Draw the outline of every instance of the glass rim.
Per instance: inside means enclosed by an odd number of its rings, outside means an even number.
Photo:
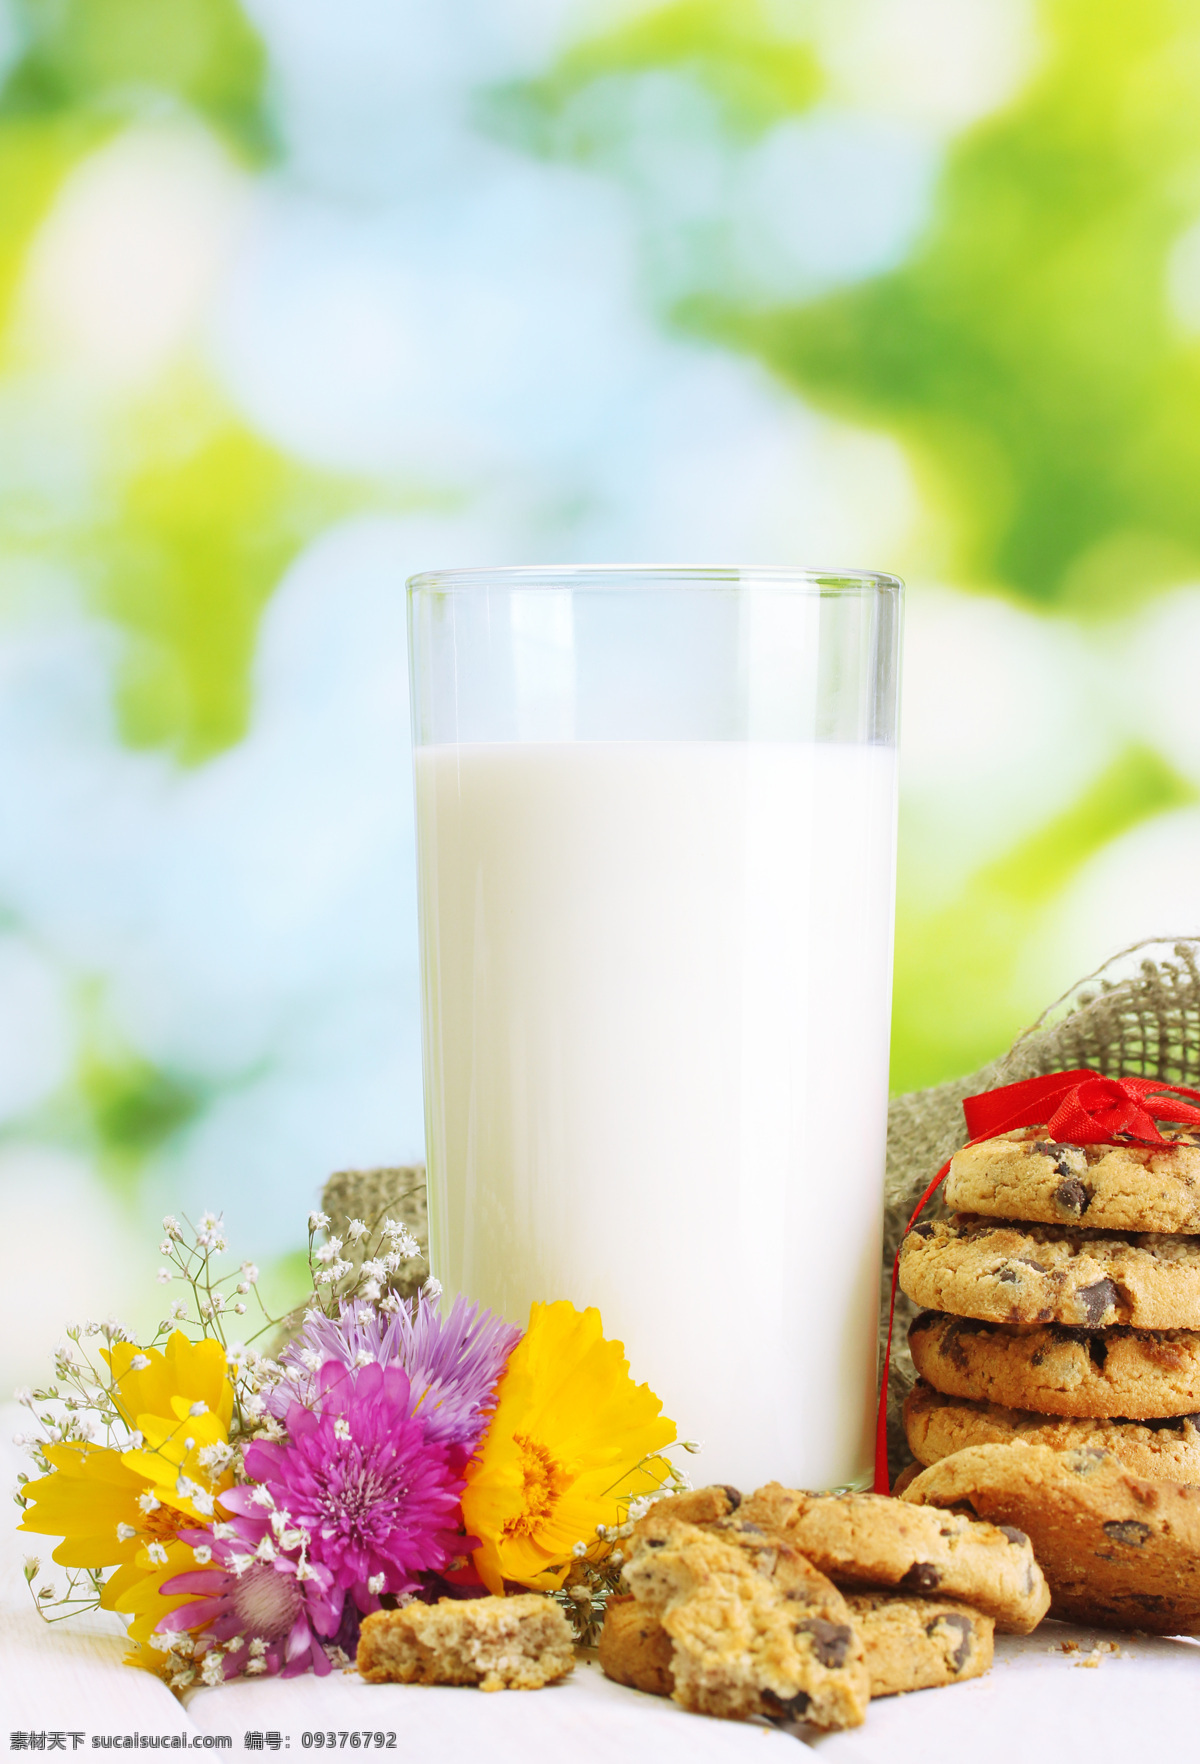
[[[685,565],[589,564],[585,565],[474,566],[424,571],[409,577],[405,586],[411,595],[434,591],[443,593],[498,588],[529,590],[558,590],[574,588],[653,591],[685,586],[697,589],[763,588],[898,594],[904,589],[902,579],[892,574],[853,568],[816,569],[798,566],[697,566]]]

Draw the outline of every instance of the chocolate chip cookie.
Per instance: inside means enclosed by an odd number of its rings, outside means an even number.
[[[846,1591],[845,1600],[863,1643],[872,1697],[936,1687],[984,1674],[992,1664],[993,1620],[962,1604],[880,1591]],[[660,1622],[629,1596],[610,1599],[599,1645],[600,1662],[605,1673],[615,1681],[652,1694],[670,1696],[674,1685],[672,1640]]]
[[[1129,1232],[1200,1233],[1200,1141],[1192,1134],[1165,1129],[1168,1146],[1102,1145],[1078,1146],[1049,1140],[1044,1128],[1023,1128],[956,1152],[945,1183],[945,1199],[950,1206],[981,1215],[1036,1222],[1069,1224],[1085,1221],[1089,1227]]]
[[[403,1608],[378,1611],[363,1620],[356,1661],[359,1672],[369,1682],[475,1685],[485,1691],[513,1688],[535,1690],[572,1672],[575,1658],[573,1635],[563,1611],[553,1601],[538,1593],[470,1600],[442,1599],[432,1605],[415,1602]]]
[[[842,1595],[795,1547],[736,1515],[702,1526],[652,1512],[639,1530],[624,1569],[625,1580],[644,1613],[659,1620],[672,1643],[673,1698],[686,1709],[736,1720],[763,1715],[781,1721],[805,1721],[827,1729],[861,1724],[869,1696],[869,1679],[862,1643]]]
[[[673,1644],[661,1622],[630,1594],[609,1598],[598,1646],[600,1664],[606,1676],[618,1683],[655,1695],[670,1696],[674,1690]]]
[[[911,1323],[907,1340],[916,1369],[929,1384],[945,1394],[1055,1415],[1086,1417],[1159,1418],[1200,1412],[1200,1330],[1149,1331],[1120,1327],[1095,1332],[1058,1324],[1006,1326],[926,1311]]]
[[[738,1516],[786,1538],[821,1571],[843,1586],[890,1587],[911,1593],[959,1599],[990,1616],[1001,1630],[1024,1634],[1035,1628],[1048,1607],[1049,1594],[1028,1539],[1018,1530],[984,1526],[962,1515],[941,1514],[921,1524],[913,1524],[909,1507],[892,1497],[870,1494],[816,1495],[769,1484],[744,1501]]]
[[[1200,1414],[1162,1419],[1066,1419],[943,1395],[919,1381],[905,1400],[903,1415],[908,1444],[921,1465],[929,1465],[972,1445],[1024,1443],[1062,1451],[1088,1446],[1105,1450],[1129,1472],[1144,1479],[1200,1484]],[[906,1488],[916,1472],[914,1468],[903,1483]],[[903,1492],[899,1478],[894,1493]]]
[[[863,1640],[873,1698],[950,1684],[985,1674],[992,1664],[994,1620],[967,1606],[953,1601],[913,1597],[880,1590],[846,1591],[846,1602]]]
[[[1084,1624],[1175,1634],[1200,1632],[1200,1487],[1140,1479],[1121,1467],[1109,1453],[1090,1448],[1058,1452],[1042,1445],[978,1445],[949,1456],[922,1472],[900,1498],[903,1504],[957,1509],[965,1504],[981,1517],[1018,1527],[1029,1535],[1052,1592],[1051,1615]]]
[[[1051,1322],[1092,1329],[1118,1324],[1164,1330],[1200,1328],[1200,1238],[1167,1234],[1127,1237],[1041,1225],[1011,1226],[970,1215],[959,1215],[952,1221],[919,1222],[906,1236],[901,1247],[899,1285],[910,1298],[931,1309],[994,1322],[1020,1324]]]

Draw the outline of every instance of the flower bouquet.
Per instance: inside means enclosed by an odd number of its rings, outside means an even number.
[[[587,1635],[619,1573],[619,1541],[648,1498],[689,1483],[661,1453],[676,1435],[649,1386],[633,1384],[621,1343],[604,1339],[599,1312],[562,1302],[534,1305],[524,1333],[460,1296],[446,1308],[435,1280],[407,1299],[391,1283],[419,1247],[401,1222],[350,1220],[351,1261],[321,1212],[309,1217],[310,1298],[289,1324],[266,1314],[253,1263],[221,1277],[214,1265],[227,1248],[220,1218],[208,1213],[193,1230],[167,1217],[159,1280],[187,1288],[145,1345],[115,1322],[69,1327],[48,1389],[18,1393],[41,1424],[29,1445],[40,1476],[20,1478],[21,1529],[62,1538],[52,1559],[69,1573],[65,1592],[40,1584],[33,1595],[48,1620],[99,1607],[127,1618],[131,1664],[155,1671],[177,1690],[243,1675],[319,1673],[352,1663],[363,1617],[385,1606],[530,1589],[558,1598]],[[284,1345],[266,1353],[255,1342],[284,1335]],[[33,1589],[42,1565],[30,1558],[25,1575]],[[256,1307],[256,1333],[241,1322]]]

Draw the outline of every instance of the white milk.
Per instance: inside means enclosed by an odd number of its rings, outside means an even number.
[[[651,1383],[681,1433],[705,1445],[693,1474],[749,1488],[772,1477],[803,1488],[862,1482],[870,1472],[874,1396],[893,915],[894,753],[885,747],[704,742],[577,742],[423,747],[416,757],[432,1257],[448,1295],[462,1291],[521,1324],[533,1299],[599,1306],[607,1335],[624,1340],[635,1379]]]

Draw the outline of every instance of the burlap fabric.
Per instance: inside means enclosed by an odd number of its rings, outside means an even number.
[[[1200,1087],[1200,939],[1173,939],[1145,942],[1121,953],[1062,997],[999,1058],[965,1078],[895,1098],[889,1109],[881,1343],[886,1331],[887,1298],[893,1262],[904,1226],[934,1173],[967,1139],[961,1104],[966,1096],[1052,1071],[1088,1067],[1107,1075],[1140,1075]],[[425,1250],[427,1246],[424,1170],[419,1166],[338,1172],[326,1185],[322,1204],[339,1236],[351,1217],[373,1222],[387,1215],[404,1220]],[[889,1435],[893,1475],[910,1459],[899,1420],[899,1407],[915,1376],[904,1338],[915,1307],[901,1294],[898,1299],[889,1396]],[[427,1272],[424,1262],[412,1262],[403,1271],[400,1291],[415,1292]],[[937,1196],[926,1209],[926,1217],[944,1216],[945,1206]]]
[[[896,1097],[889,1108],[881,1344],[886,1339],[887,1301],[894,1258],[907,1220],[936,1171],[968,1139],[961,1106],[964,1097],[1054,1071],[1088,1067],[1108,1076],[1145,1076],[1196,1087],[1200,1081],[1200,939],[1149,940],[1122,952],[1059,999],[1002,1056],[969,1076],[933,1088]],[[889,1451],[893,1477],[910,1458],[898,1411],[915,1375],[906,1344],[907,1325],[917,1308],[900,1293],[897,1300],[889,1397]],[[947,1214],[939,1190],[922,1216],[933,1219]]]

